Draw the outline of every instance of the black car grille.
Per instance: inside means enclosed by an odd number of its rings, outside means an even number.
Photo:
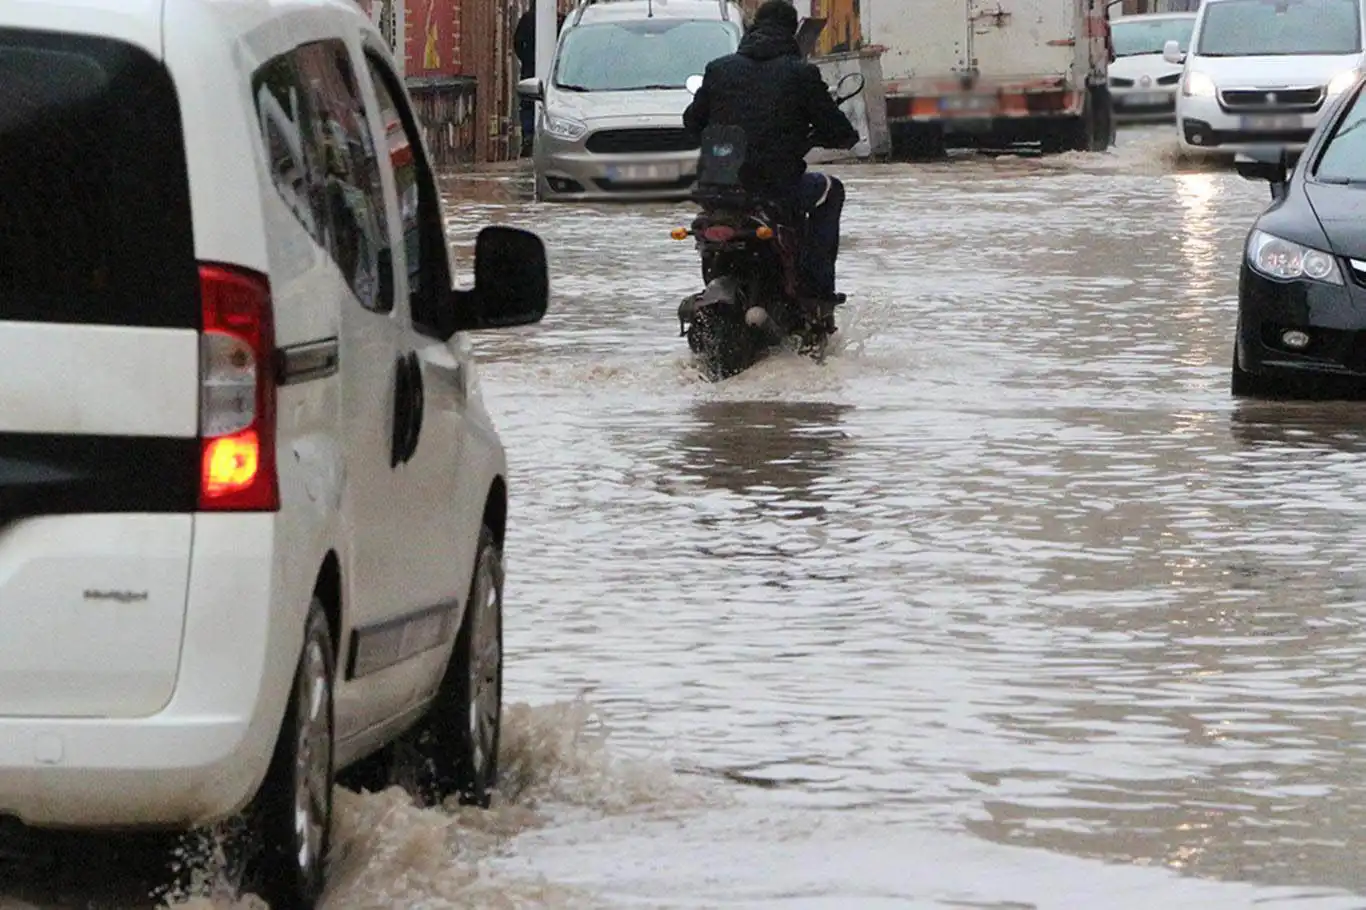
[[[1176,73],[1160,77],[1156,80],[1156,84],[1163,86],[1168,86],[1175,85],[1180,81],[1181,75],[1180,73]]]
[[[1236,89],[1222,91],[1219,96],[1222,106],[1230,110],[1267,111],[1286,110],[1316,110],[1324,98],[1324,91],[1322,87],[1269,90]]]
[[[1175,99],[1159,104],[1145,104],[1141,105],[1127,104],[1116,107],[1119,112],[1126,115],[1139,116],[1174,113],[1175,107]]]
[[[691,174],[672,180],[644,182],[620,182],[602,178],[595,178],[594,183],[602,190],[608,192],[654,192],[686,190],[696,182],[696,176]]]
[[[1121,77],[1111,77],[1110,82],[1114,87],[1128,88],[1134,86],[1134,80]]]
[[[699,141],[681,128],[660,127],[656,128],[633,128],[601,130],[592,134],[585,143],[586,150],[600,154],[696,151],[700,146]]]

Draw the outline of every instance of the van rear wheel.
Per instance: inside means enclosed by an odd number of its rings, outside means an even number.
[[[335,664],[333,638],[321,601],[315,596],[310,606],[303,645],[286,714],[267,775],[246,815],[259,839],[259,851],[251,879],[273,910],[313,910],[323,893],[332,819],[334,770],[334,694]]]

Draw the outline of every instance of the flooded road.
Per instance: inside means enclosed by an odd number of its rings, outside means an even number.
[[[848,189],[839,283],[849,297],[829,363],[782,357],[716,386],[695,378],[673,313],[699,279],[694,249],[668,237],[690,206],[547,206],[520,200],[510,176],[462,179],[451,231],[466,258],[477,227],[491,220],[537,229],[550,246],[554,301],[543,326],[476,341],[484,390],[510,451],[513,505],[509,543],[506,799],[490,814],[413,811],[396,793],[344,798],[334,908],[422,907],[899,908],[1366,908],[1363,694],[1366,689],[1366,405],[1234,403],[1227,389],[1241,243],[1268,190],[1220,171],[1174,172],[1162,135],[1126,133],[1109,155],[840,168]]]

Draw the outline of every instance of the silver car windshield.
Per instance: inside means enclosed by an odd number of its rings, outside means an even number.
[[[688,75],[701,73],[710,61],[733,52],[738,45],[740,35],[737,26],[724,21],[655,18],[585,25],[573,28],[565,35],[554,74],[554,85],[563,90],[588,92],[660,89],[683,89]]]
[[[1177,40],[1183,53],[1187,51],[1195,16],[1188,17],[1155,19],[1138,19],[1127,21],[1117,21],[1112,24],[1112,39],[1116,58],[1152,54],[1162,54],[1167,41]]]
[[[1220,0],[1207,4],[1197,52],[1202,56],[1229,56],[1346,55],[1358,53],[1362,49],[1359,0]]]

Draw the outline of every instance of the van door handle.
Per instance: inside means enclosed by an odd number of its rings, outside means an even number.
[[[423,425],[425,406],[425,390],[420,360],[416,352],[412,351],[407,356],[410,378],[411,412],[408,423],[410,429],[403,461],[408,462],[416,452]]]
[[[405,451],[411,432],[412,388],[412,363],[406,356],[396,359],[394,402],[393,400],[393,427],[391,445],[391,468],[395,468],[406,459]]]

